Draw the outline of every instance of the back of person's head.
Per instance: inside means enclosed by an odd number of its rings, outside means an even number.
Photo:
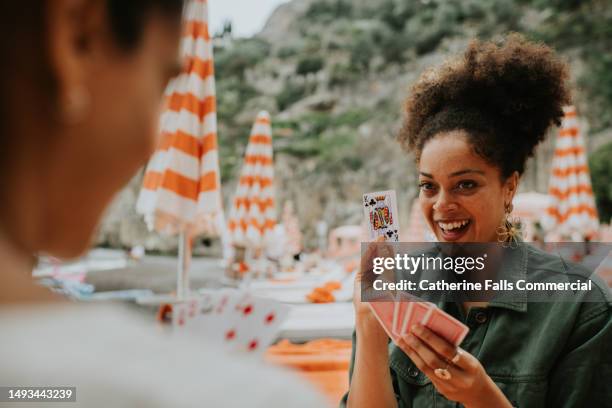
[[[148,158],[154,146],[159,102],[166,83],[179,70],[178,47],[183,0],[27,0],[0,2],[0,53],[4,62],[0,66],[0,228],[17,248],[31,253],[43,251],[66,257],[76,256],[87,247],[100,216],[112,197]]]

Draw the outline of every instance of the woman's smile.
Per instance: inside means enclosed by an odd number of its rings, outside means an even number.
[[[441,235],[445,241],[457,241],[466,235],[471,226],[471,219],[449,219],[447,220],[439,220],[435,222],[436,227],[439,231],[436,232],[436,235]]]

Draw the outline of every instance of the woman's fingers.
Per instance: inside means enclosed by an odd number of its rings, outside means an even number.
[[[460,348],[454,346],[438,335],[426,327],[420,324],[416,324],[413,328],[412,332],[438,354],[453,365],[464,370],[473,370],[479,364],[475,357],[464,351]]]
[[[379,237],[376,241],[369,243],[364,253],[361,258],[361,263],[360,274],[362,278],[369,273],[366,272],[371,271],[373,267],[372,263],[374,258],[377,254],[380,248],[378,243],[383,239],[384,241],[384,237]]]
[[[416,352],[421,360],[425,362],[425,363],[432,371],[439,368],[444,368],[449,365],[446,360],[440,357],[437,353],[432,350],[421,340],[417,337],[411,334],[407,334],[401,338],[405,345]]]
[[[397,345],[406,353],[416,366],[416,367],[427,375],[433,375],[433,371],[429,366],[418,353],[415,349],[412,348],[410,344],[406,341],[405,336],[397,338]]]
[[[446,360],[451,361],[457,355],[457,348],[429,329],[421,324],[416,324],[412,329],[412,331],[418,338],[429,346],[435,352]]]
[[[461,380],[461,376],[465,373],[463,371],[450,365],[447,368],[445,364],[439,367],[432,368],[428,362],[410,344],[400,337],[398,340],[398,345],[409,357],[418,369],[424,373],[427,377],[431,379],[434,384],[439,390],[443,387],[445,389],[455,389],[455,383],[457,380]],[[439,379],[435,373],[435,369],[446,369],[449,371],[454,382]]]
[[[390,282],[394,280],[393,269],[385,269],[382,274],[374,273],[374,258],[392,258],[394,255],[394,251],[393,247],[385,243],[385,239],[382,235],[374,241],[369,243],[361,258],[361,263],[358,278],[365,288],[370,288],[373,284],[375,280],[380,279]]]

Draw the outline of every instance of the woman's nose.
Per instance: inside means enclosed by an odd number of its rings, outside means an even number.
[[[458,205],[452,201],[452,200],[448,193],[440,192],[436,201],[433,206],[434,211],[442,212],[453,211],[457,209]]]

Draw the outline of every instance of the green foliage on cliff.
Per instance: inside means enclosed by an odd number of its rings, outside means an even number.
[[[307,75],[311,73],[315,73],[320,71],[324,66],[324,61],[322,57],[318,56],[306,56],[300,59],[298,63],[295,71],[297,75]]]
[[[590,157],[589,164],[591,172],[593,188],[595,194],[599,217],[602,222],[609,223],[612,221],[612,142],[601,147]]]
[[[518,31],[533,39],[543,41],[558,50],[574,67],[575,100],[581,115],[588,121],[591,132],[600,132],[612,126],[612,10],[608,0],[314,0],[301,14],[297,13],[289,23],[287,32],[267,42],[259,38],[233,40],[232,45],[215,50],[215,61],[223,173],[224,178],[235,175],[251,124],[237,121],[241,114],[254,108],[248,103],[264,94],[272,101],[273,125],[278,112],[292,112],[281,126],[290,130],[291,136],[283,141],[275,138],[279,153],[316,162],[315,170],[334,171],[339,165],[353,170],[360,167],[364,158],[354,149],[360,124],[398,123],[401,109],[397,99],[392,98],[376,105],[376,109],[364,109],[362,101],[371,97],[365,84],[388,80],[404,73],[419,73],[423,66],[422,61],[435,61],[460,49],[456,47],[471,38],[491,39],[510,31]],[[312,95],[326,92],[335,95],[344,95],[345,103],[323,112],[311,112],[299,102]],[[605,191],[598,180],[609,168],[606,160],[594,158],[593,179],[601,214],[609,217],[610,212]],[[275,87],[263,87],[257,82],[263,77],[277,82]],[[403,82],[396,92],[403,93],[409,84]]]

